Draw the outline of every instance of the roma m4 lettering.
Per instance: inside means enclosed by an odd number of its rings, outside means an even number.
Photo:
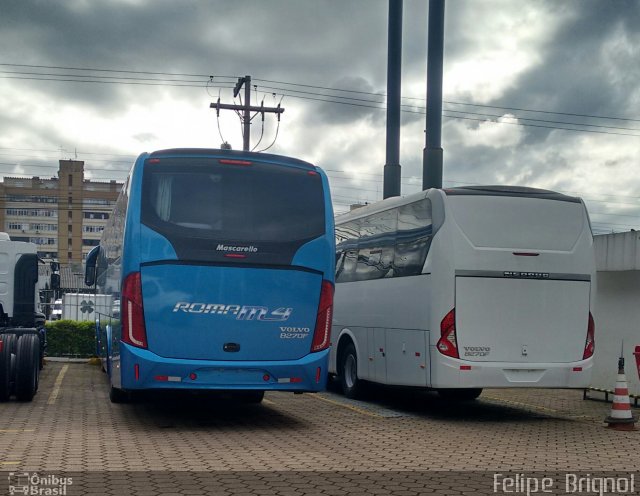
[[[241,320],[252,321],[250,320],[264,321],[283,322],[289,319],[293,311],[293,308],[287,307],[281,307],[272,310],[267,307],[261,306],[240,305],[232,304],[218,304],[198,302],[177,302],[173,309],[173,313],[183,312],[193,314],[228,315],[236,316],[236,320]]]

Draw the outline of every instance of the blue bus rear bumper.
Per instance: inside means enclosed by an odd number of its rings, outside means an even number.
[[[303,392],[323,391],[326,387],[329,350],[309,354],[297,360],[279,361],[215,361],[174,359],[161,357],[147,350],[137,348],[121,343],[120,351],[121,387],[126,390],[155,389],[238,390],[292,391]]]

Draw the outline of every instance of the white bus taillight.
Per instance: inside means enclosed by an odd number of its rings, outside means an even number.
[[[583,359],[589,358],[593,356],[595,349],[595,324],[591,312],[589,312],[588,329],[587,333],[587,337],[584,351],[583,355]]]
[[[125,278],[121,297],[122,311],[122,341],[133,346],[141,348],[147,348],[146,328],[145,330],[142,295],[141,278],[139,271],[130,274]]]
[[[441,337],[436,345],[439,352],[447,356],[455,358],[459,358],[456,335],[455,322],[455,307],[445,316],[441,322]]]
[[[327,349],[330,345],[330,337],[333,305],[334,285],[328,281],[323,280],[321,289],[320,300],[311,349],[311,352],[317,352]]]

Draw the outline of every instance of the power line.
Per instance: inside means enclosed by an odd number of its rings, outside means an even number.
[[[58,166],[52,165],[32,164],[0,162],[0,165],[46,169],[50,169],[55,173]],[[122,169],[116,168],[88,167],[84,167],[86,172],[112,172],[125,174],[129,172],[130,168]],[[609,204],[614,204],[632,206],[638,207],[640,204],[608,200],[599,200],[586,197],[582,197],[585,201]],[[335,169],[324,169],[330,179],[337,180],[353,180],[356,178],[333,176],[328,173],[332,172],[335,173],[348,174],[348,171]],[[344,186],[336,185],[336,188],[353,189],[370,192],[379,193],[379,191],[355,186]],[[402,178],[403,184],[420,188],[420,184],[411,182],[412,176],[406,176]],[[478,185],[481,183],[470,181],[466,181],[447,180],[444,182],[470,185]],[[605,194],[601,196],[614,196],[618,198],[640,199],[640,196],[618,195],[607,195]],[[19,173],[8,170],[5,171],[0,171],[1,174],[15,174],[21,176],[33,177],[25,173]],[[382,177],[383,174],[359,172],[358,175],[365,175],[377,177]],[[558,190],[557,192],[575,194],[581,196],[581,192]],[[379,182],[373,179],[357,179],[368,182]],[[81,152],[88,155],[91,152]],[[126,155],[113,154],[120,156],[128,156]],[[609,215],[618,215],[616,214],[606,214]]]
[[[490,122],[496,124],[516,125],[516,126],[541,128],[579,132],[583,132],[599,134],[629,136],[640,137],[640,134],[612,132],[587,129],[579,129],[564,127],[533,124],[527,124],[516,122],[511,122],[497,121],[490,119],[483,119],[446,114],[443,110],[443,116],[452,119],[456,119],[469,120],[479,122]],[[370,108],[384,111],[383,107],[354,103],[318,98],[282,93],[284,95],[293,98],[331,103],[359,107]],[[412,113],[426,116],[426,112],[403,109],[400,112],[408,113]],[[563,123],[567,125],[580,126],[584,125],[577,123]],[[522,119],[525,120],[532,120],[530,119]]]
[[[503,115],[489,114],[477,112],[453,110],[449,109],[444,109],[448,112],[459,114],[465,114],[499,118],[515,118],[528,121],[578,126],[592,127],[636,131],[640,131],[640,128],[633,128],[617,126],[559,121],[548,120],[533,118],[517,116],[512,117]],[[338,98],[355,102],[360,102],[384,104],[384,102],[350,97],[345,97],[334,95],[327,95],[306,91],[294,90],[290,90],[278,87],[262,86],[262,88],[280,91],[291,91],[295,93],[305,94],[319,96],[325,96],[331,98]],[[411,112],[411,109],[425,110],[420,114],[425,114],[426,112],[426,107],[420,107],[405,105],[400,105],[403,107],[410,107],[410,110],[402,110],[406,112]],[[387,107],[370,106],[370,108],[378,108],[383,110]],[[334,103],[351,103],[345,102],[335,101]],[[579,114],[563,114],[576,116]],[[530,111],[525,109],[517,109],[523,111]],[[456,116],[447,116],[451,118]],[[529,112],[537,112],[532,110]]]
[[[179,84],[144,82],[120,81],[90,80],[64,79],[52,78],[41,78],[4,76],[0,76],[0,79],[32,80],[45,81],[69,82],[90,83],[113,84],[139,85],[142,86],[162,86],[177,87],[200,88],[212,87],[231,88],[230,86],[207,86],[207,82],[203,82],[202,84]]]
[[[601,116],[586,114],[562,112],[558,112],[523,108],[502,106],[493,106],[481,104],[447,101],[445,99],[444,103],[487,108],[494,108],[508,110],[531,112],[537,113],[568,116],[573,117],[580,117],[596,119],[614,120],[634,122],[640,122],[640,119],[609,116]]]
[[[195,80],[173,79],[165,79],[147,78],[127,76],[101,76],[78,74],[65,74],[49,73],[31,72],[9,71],[0,71],[0,74],[12,74],[26,76],[37,76],[60,77],[87,78],[94,78],[99,77],[100,80],[107,80],[130,81],[128,80],[137,81],[150,81],[165,82],[169,83],[174,82],[189,82],[198,83],[199,81]]]
[[[182,80],[167,80],[173,83],[187,83],[185,84],[171,84],[158,79],[146,80],[142,78],[130,78],[114,76],[99,76],[101,80],[78,80],[38,78],[34,79],[61,81],[125,84],[160,85],[194,87],[194,81]],[[71,67],[15,64],[5,64],[1,66],[27,67],[47,69],[59,69],[115,73],[156,75],[171,76],[221,78],[234,78],[231,76],[215,76],[200,74],[194,74],[104,69],[95,69]],[[561,112],[515,107],[488,105],[463,102],[445,101],[448,104],[500,109],[588,118],[640,122],[640,119]],[[262,79],[256,79],[256,81],[317,89],[335,92],[342,92],[380,97],[386,97],[385,93],[377,93],[346,89]],[[265,88],[272,89],[277,91],[282,90],[331,98],[350,99],[352,103],[322,99],[316,101],[325,101],[329,103],[338,103],[357,106],[356,101],[383,104],[383,102],[310,92],[306,91],[265,86]],[[546,122],[566,125],[629,130],[640,130],[640,129],[582,123],[544,120],[518,116],[519,120]],[[494,117],[504,117],[488,114],[484,114],[476,112],[460,111],[448,109],[449,112]],[[556,129],[589,132],[588,130],[566,128],[562,127],[552,127]],[[54,75],[58,77],[94,77],[82,75]],[[500,122],[506,124],[515,124],[534,127],[545,127],[525,124]],[[360,104],[365,107],[384,109],[384,107]],[[426,101],[424,98],[406,97],[413,100]],[[107,81],[103,78],[118,79],[119,81]],[[304,97],[289,94],[287,96],[302,98]],[[449,118],[465,118],[448,115]],[[592,131],[607,134],[617,134],[598,131]],[[140,81],[121,81],[123,80],[134,79]],[[51,73],[28,73],[49,75]],[[218,86],[213,87],[228,88],[231,86]],[[626,133],[616,133],[622,135],[629,135]],[[202,87],[198,83],[195,87]],[[412,112],[405,109],[404,112]]]
[[[519,122],[509,122],[493,120],[492,118],[484,119],[446,114],[449,110],[445,110],[442,116],[451,119],[457,119],[474,121],[479,122],[489,122],[495,124],[501,124],[548,129],[611,135],[640,137],[640,134],[615,132],[587,129],[581,129],[557,126],[530,124]],[[217,87],[226,89],[230,89],[230,86],[218,86],[220,85],[209,86],[205,83],[201,84],[179,84],[156,82],[109,81],[42,78],[12,77],[0,76],[0,79],[12,79],[66,82],[94,83],[136,85],[143,86],[161,86],[194,88]],[[320,98],[308,97],[286,93],[280,93],[281,95],[311,101],[315,101],[381,110],[385,110],[386,107],[347,102]],[[616,127],[587,124],[562,122],[557,123],[561,124],[579,127],[582,126],[590,126],[616,129]],[[427,112],[404,109],[400,112],[424,115]],[[527,121],[536,121],[537,119],[524,118],[515,116],[519,119]],[[487,114],[480,114],[476,113],[476,115],[485,115],[492,117]],[[628,129],[637,130],[630,128],[623,128]]]
[[[62,151],[64,153],[73,153],[80,156],[84,155],[95,156],[102,156],[125,157],[129,160],[100,159],[92,158],[93,161],[120,163],[132,163],[136,159],[138,155],[128,154],[122,154],[102,152],[89,152],[78,150],[71,151],[62,149],[63,150],[58,149],[56,150],[52,149],[42,150],[30,148],[4,148],[0,147],[0,150],[7,150],[26,151],[48,153],[52,152],[59,153]],[[41,157],[34,157],[33,155],[29,155],[10,153],[9,156],[17,156],[38,159]],[[53,157],[49,156],[43,158],[51,160],[79,160],[77,159],[62,159],[58,157]],[[0,151],[0,155],[6,155],[7,153]]]
[[[213,77],[226,78],[234,80],[238,77],[236,76],[228,76],[218,75],[214,76],[202,74],[174,73],[125,70],[97,68],[83,68],[63,66],[31,65],[25,64],[0,63],[0,66],[21,67],[34,68],[51,69],[100,72],[119,73],[139,74],[156,75],[178,76],[193,77],[204,77],[208,78]]]
[[[5,162],[0,162],[0,165],[6,165],[20,167],[43,168],[53,169],[56,170],[57,166],[52,165],[52,166],[32,164],[16,164]],[[85,167],[84,170],[87,171],[107,171],[128,172],[131,168],[123,169],[98,168],[90,167]]]
[[[128,74],[140,74],[149,75],[209,78],[213,77],[233,80],[237,79],[237,76],[202,74],[163,72],[139,71],[116,69],[92,68],[86,68],[63,66],[33,65],[24,64],[0,63],[0,66],[15,67],[83,71]],[[596,115],[553,111],[516,107],[502,106],[444,100],[443,103],[479,107],[531,112],[577,117],[640,122],[640,119],[616,117],[614,116],[600,116]],[[260,81],[268,83],[324,90],[327,91],[348,93],[375,96],[386,98],[387,95],[383,92],[370,92],[366,91],[297,83],[267,79],[254,78],[254,81]],[[426,98],[416,97],[402,97],[405,99],[421,101],[426,101]],[[232,84],[231,80],[228,84]]]
[[[624,130],[636,131],[640,131],[640,128],[633,128],[617,126],[603,125],[583,123],[578,123],[562,121],[556,121],[515,116],[490,114],[462,111],[457,111],[446,109],[445,112],[459,113],[499,118],[505,118],[516,119],[535,122],[549,123],[579,126]]]
[[[443,100],[443,103],[458,105],[463,105],[479,107],[502,109],[509,110],[533,112],[548,114],[563,115],[577,117],[629,121],[640,122],[640,119],[626,118],[607,116],[601,116],[585,114],[551,111],[535,109],[527,109],[515,107],[489,105]],[[334,91],[338,91],[361,94],[366,94],[376,96],[386,97],[387,95],[381,92],[377,93],[363,91],[351,90],[304,84],[262,79],[255,78],[255,81],[262,81],[275,84],[282,84],[296,86]],[[403,99],[426,101],[426,98],[412,97],[403,97]]]
[[[640,203],[634,203],[606,200],[599,200],[586,197],[582,198],[587,202],[592,202],[640,207]],[[128,173],[129,169],[125,169],[90,167],[86,167],[84,171],[91,172],[112,172],[124,174]],[[380,194],[380,190],[376,189],[372,189],[355,186],[344,186],[337,184],[334,189],[347,189],[361,191],[371,193]],[[21,167],[26,167],[46,169],[55,169],[57,166],[52,166],[29,164],[20,164]],[[619,216],[628,217],[638,217],[633,215],[597,212],[589,212],[595,215]],[[11,171],[0,171],[1,174],[13,174],[16,176],[24,176],[25,180],[33,176],[23,173],[18,173]],[[478,185],[478,182],[463,181],[447,180],[444,182],[471,185]],[[410,177],[405,177],[403,183],[407,186],[414,186],[420,189],[420,185],[409,182]],[[615,196],[618,198],[640,199],[640,197],[635,196],[615,195],[602,195],[605,196]],[[339,177],[329,175],[330,180],[334,181],[341,180],[348,180],[351,178]],[[347,173],[347,171],[331,169],[323,169],[327,172]],[[559,190],[557,192],[577,194],[580,195],[580,192],[570,192]],[[381,177],[381,174],[369,173],[361,173],[368,175]],[[15,165],[10,163],[0,162],[0,165]],[[368,180],[362,181],[379,182],[372,179]]]

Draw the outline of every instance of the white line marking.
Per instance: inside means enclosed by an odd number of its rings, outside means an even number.
[[[58,375],[54,384],[54,387],[48,399],[47,404],[52,405],[54,404],[60,392],[62,382],[66,373],[68,369],[68,364],[63,366]]]

